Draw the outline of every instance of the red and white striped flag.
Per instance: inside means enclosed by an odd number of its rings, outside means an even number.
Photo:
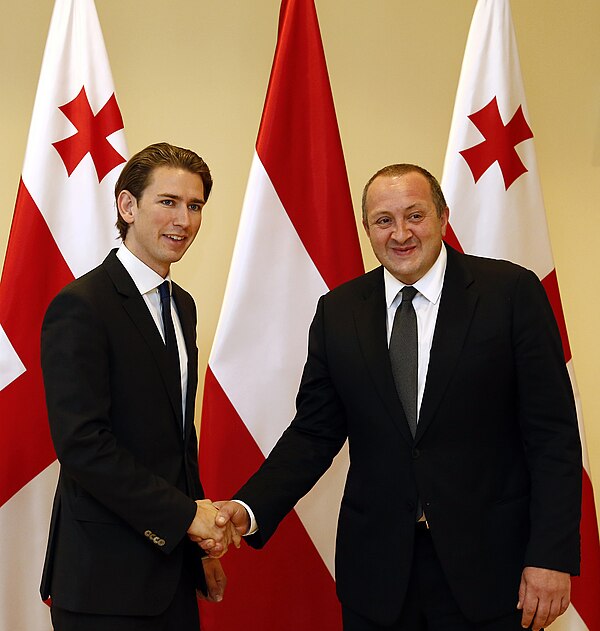
[[[0,630],[48,631],[51,627],[48,608],[40,601],[39,586],[58,467],[48,428],[39,356],[41,323],[50,300],[67,283],[100,263],[116,241],[113,189],[120,165],[125,162],[126,148],[121,115],[115,99],[110,68],[93,0],[57,0],[51,21],[32,118],[26,152],[0,286],[0,533]]]
[[[466,252],[487,257],[508,259],[535,271],[542,281],[550,300],[561,332],[565,357],[575,393],[582,441],[584,448],[584,471],[581,533],[582,537],[582,555],[581,576],[572,580],[572,607],[551,626],[553,630],[600,630],[600,547],[581,410],[550,243],[529,115],[527,109],[513,24],[508,0],[478,0],[468,38],[456,99],[444,168],[442,185],[450,210],[451,233],[448,240],[450,244]]]
[[[277,46],[220,319],[206,377],[200,444],[201,477],[209,498],[226,499],[258,468],[294,415],[295,398],[307,352],[308,329],[319,297],[333,287],[364,272],[337,123],[315,8],[313,0],[282,0]],[[293,513],[286,518],[264,550],[257,552],[246,546],[227,555],[223,562],[229,579],[225,605],[202,607],[202,627],[208,631],[225,631],[243,628],[264,631],[320,629],[341,630],[340,608],[335,593],[333,561],[336,522],[347,465],[347,452],[342,453],[311,493],[300,502]]]

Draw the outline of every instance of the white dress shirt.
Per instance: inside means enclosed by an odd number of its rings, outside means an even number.
[[[172,288],[170,274],[164,278],[154,271],[128,250],[123,242],[115,254],[131,277],[138,290],[142,296],[152,316],[164,343],[165,339],[164,326],[161,309],[161,301],[158,288],[165,280],[169,281],[169,286],[171,290],[171,313],[173,321],[179,356],[181,380],[182,405],[183,419],[185,419],[188,374],[187,367],[187,353],[182,328],[172,296]]]

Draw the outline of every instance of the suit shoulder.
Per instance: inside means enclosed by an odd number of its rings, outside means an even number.
[[[100,265],[64,286],[58,293],[54,300],[64,297],[79,297],[83,299],[89,298],[92,299],[100,295],[101,296],[105,293],[103,289],[110,283],[109,277],[102,265]]]
[[[473,276],[475,280],[488,282],[513,284],[523,279],[539,283],[539,280],[536,274],[530,270],[520,265],[507,260],[489,258],[465,254],[458,254],[460,262]]]
[[[383,280],[383,268],[380,266],[377,268],[348,281],[329,291],[324,297],[325,300],[334,302],[351,300],[369,295],[378,285],[382,286]]]
[[[85,274],[64,286],[51,301],[46,313],[46,318],[52,314],[56,317],[66,313],[84,313],[90,315],[94,313],[101,313],[114,304],[113,296],[116,300],[117,292],[107,268],[108,257],[105,261]]]

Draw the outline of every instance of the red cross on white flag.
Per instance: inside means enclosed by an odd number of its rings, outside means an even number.
[[[95,115],[90,105],[84,85],[78,95],[73,100],[59,108],[77,129],[75,134],[53,144],[63,160],[69,176],[86,156],[90,155],[97,173],[99,182],[118,165],[123,163],[124,159],[108,141],[108,136],[122,129],[123,122],[114,93]]]
[[[93,0],[57,0],[53,11],[30,128],[26,153],[0,285],[0,528],[0,631],[47,631],[51,628],[48,608],[40,600],[39,587],[48,529],[51,504],[56,482],[57,466],[48,428],[39,356],[41,322],[49,301],[68,282],[96,266],[117,243],[113,189],[119,165],[124,164],[127,153],[121,116],[116,102],[110,68]]]
[[[583,496],[581,529],[582,543],[581,576],[572,580],[572,606],[552,626],[553,631],[579,631],[600,629],[600,549],[583,422],[564,317],[551,249],[530,121],[526,103],[513,24],[508,0],[479,0],[471,24],[458,88],[445,161],[442,185],[450,210],[450,244],[468,253],[487,257],[508,259],[535,271],[542,281],[551,302],[561,333],[565,358],[575,392],[584,456]]]

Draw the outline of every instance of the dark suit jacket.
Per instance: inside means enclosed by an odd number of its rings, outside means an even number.
[[[456,599],[466,615],[475,622],[514,611],[522,568],[529,565],[578,573],[581,461],[576,412],[557,327],[542,285],[532,272],[510,263],[462,255],[448,248],[447,266],[416,437],[411,436],[393,381],[387,346],[386,313],[382,267],[349,282],[321,298],[310,330],[308,356],[299,390],[296,416],[261,468],[235,496],[249,504],[255,513],[260,530],[248,542],[259,548],[268,540],[282,518],[321,476],[348,437],[350,465],[339,517],[336,553],[336,589],[343,605],[384,625],[398,618],[411,566],[417,497],[421,499],[430,525],[433,542]]]
[[[198,547],[187,540],[186,532],[196,512],[195,500],[203,497],[198,475],[197,446],[193,417],[197,380],[196,311],[192,296],[173,283],[173,294],[185,338],[188,360],[188,382],[185,435],[182,430],[180,388],[167,368],[166,351],[160,334],[139,291],[113,251],[99,267],[65,287],[49,306],[42,328],[42,364],[50,427],[61,470],[53,508],[47,552],[41,587],[42,598],[50,596],[56,606],[76,612],[119,615],[156,615],[167,609],[179,581],[184,559],[199,570],[197,581],[202,586],[203,578]]]

